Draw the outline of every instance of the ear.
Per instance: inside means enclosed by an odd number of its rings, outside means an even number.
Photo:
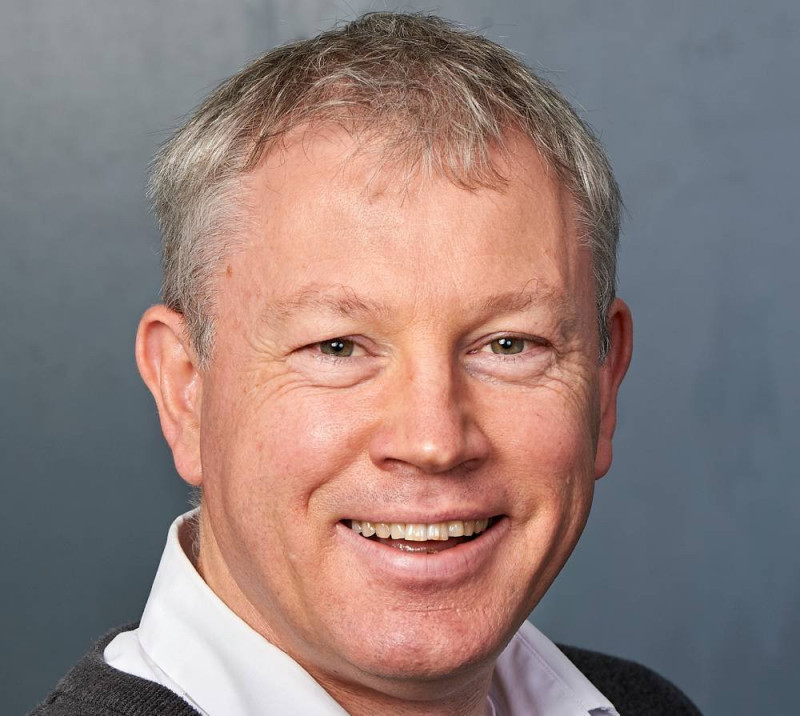
[[[202,470],[200,458],[200,429],[202,386],[202,376],[198,368],[198,362],[185,332],[183,316],[163,305],[156,305],[147,310],[140,321],[136,337],[135,354],[139,371],[145,383],[155,398],[163,434],[172,451],[176,470],[186,482],[198,487],[202,482]]]
[[[612,440],[616,425],[617,415],[617,398],[619,388],[631,361],[633,341],[632,336],[632,319],[629,307],[621,299],[615,299],[608,311],[608,325],[610,337],[609,351],[599,370],[599,389],[600,419],[595,460],[595,478],[599,479],[607,473],[612,463]]]

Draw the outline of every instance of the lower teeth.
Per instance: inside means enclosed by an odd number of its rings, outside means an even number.
[[[376,533],[370,536],[360,535],[366,539],[376,541],[388,547],[411,553],[424,554],[436,554],[442,551],[454,548],[463,543],[472,541],[482,534],[486,530],[467,536],[456,537],[445,540],[434,540],[414,541],[401,538],[397,539],[379,537]]]
[[[470,537],[465,537],[453,539],[446,541],[409,541],[401,539],[398,540],[370,537],[366,539],[375,539],[381,543],[389,547],[408,552],[434,554],[445,550],[454,548],[463,543],[471,541],[479,535],[475,535]]]

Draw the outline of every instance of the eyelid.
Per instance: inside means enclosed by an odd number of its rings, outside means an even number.
[[[508,356],[521,355],[530,352],[531,348],[536,347],[547,347],[551,345],[549,341],[539,336],[533,336],[529,334],[525,334],[509,332],[501,332],[481,339],[481,342],[474,348],[468,352],[473,353],[490,352],[490,347],[493,342],[506,338],[516,340],[521,340],[528,344],[522,352],[518,354],[507,354]],[[497,354],[496,355],[501,356],[504,354]]]
[[[374,354],[374,350],[364,344],[368,342],[363,336],[336,335],[301,346],[300,350],[313,352],[327,360],[349,360]],[[333,354],[329,354],[321,352],[321,345],[328,342],[339,341],[352,343],[354,347],[354,355],[346,356],[340,356]]]

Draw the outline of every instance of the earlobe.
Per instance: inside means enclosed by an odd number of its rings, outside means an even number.
[[[202,482],[202,471],[200,457],[200,428],[202,389],[202,376],[198,369],[196,358],[184,330],[184,320],[180,314],[162,305],[156,305],[147,310],[140,321],[135,346],[136,361],[142,378],[154,397],[159,414],[163,434],[172,451],[176,469],[187,483],[198,487]]]
[[[598,479],[605,475],[610,468],[612,459],[612,441],[616,425],[617,413],[617,401],[619,388],[630,364],[633,345],[631,311],[622,299],[615,299],[608,311],[608,324],[610,336],[610,344],[609,351],[599,371],[599,396],[600,420],[595,461],[595,478]]]

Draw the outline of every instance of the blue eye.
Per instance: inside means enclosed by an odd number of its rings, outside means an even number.
[[[491,341],[490,346],[493,353],[505,355],[510,355],[522,353],[525,347],[526,342],[523,338],[507,337],[503,337]]]
[[[352,356],[354,349],[354,341],[336,338],[331,340],[323,341],[318,344],[320,350],[323,354],[341,357],[347,357]]]

